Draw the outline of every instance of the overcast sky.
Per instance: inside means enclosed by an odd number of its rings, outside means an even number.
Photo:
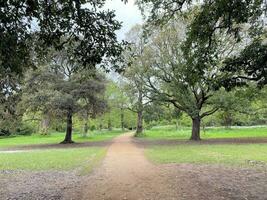
[[[124,3],[120,0],[107,0],[105,7],[106,9],[115,10],[117,18],[116,16],[116,18],[123,23],[122,29],[117,33],[118,35],[118,39],[120,40],[124,39],[125,35],[131,28],[133,26],[136,24],[138,24],[142,23],[142,18],[141,13],[138,8],[134,3],[134,0],[128,0],[128,3],[126,4]]]

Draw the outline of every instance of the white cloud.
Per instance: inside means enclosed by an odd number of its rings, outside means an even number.
[[[125,35],[135,24],[142,23],[142,18],[141,13],[137,6],[136,4],[135,6],[134,0],[128,0],[128,3],[124,3],[120,0],[107,0],[106,5],[105,3],[104,9],[106,9],[115,10],[116,14],[116,18],[117,20],[122,22],[122,29],[117,33],[119,40],[120,40],[124,39]]]

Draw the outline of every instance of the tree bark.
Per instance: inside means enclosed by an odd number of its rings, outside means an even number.
[[[232,124],[232,117],[231,113],[226,111],[225,113],[224,120],[225,128],[226,128],[230,129]]]
[[[121,109],[121,128],[123,132],[125,128],[124,125],[124,112],[122,107]]]
[[[143,132],[143,93],[142,88],[143,87],[139,88],[138,97],[138,105],[137,116],[138,114],[137,119],[137,125],[136,132],[135,136],[140,136]]]
[[[196,118],[192,118],[192,132],[190,140],[198,141],[201,140],[200,135],[200,130],[201,118],[199,117],[194,117]]]
[[[64,141],[63,141],[60,143],[66,144],[70,143],[74,143],[72,140],[72,109],[70,109],[72,108],[68,109],[67,118],[67,124],[66,133]]]
[[[47,135],[48,134],[48,130],[50,123],[50,118],[48,114],[44,114],[44,115],[41,122],[41,132],[43,135]]]
[[[142,134],[143,130],[143,111],[139,111],[137,114],[138,116],[137,121],[137,125],[136,132],[135,136],[138,136]]]

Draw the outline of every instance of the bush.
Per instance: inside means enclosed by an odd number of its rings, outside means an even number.
[[[0,129],[0,136],[9,136],[11,134],[8,130]]]
[[[94,125],[93,124],[90,128],[91,132],[92,131],[96,130],[96,126]]]

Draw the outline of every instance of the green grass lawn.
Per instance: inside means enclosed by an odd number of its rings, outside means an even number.
[[[229,138],[260,137],[267,137],[267,127],[249,127],[247,128],[233,128],[229,129],[221,128],[206,128],[205,132],[202,129],[201,134],[201,138],[203,139],[216,138]],[[147,139],[189,139],[191,134],[191,128],[187,127],[176,130],[172,127],[157,127],[150,130],[146,130],[144,138]]]
[[[64,140],[65,133],[51,133],[50,135],[46,135],[46,136],[38,134],[34,134],[29,136],[0,137],[0,149],[2,148],[20,146],[24,145],[41,144],[54,144],[59,143]],[[100,141],[109,140],[122,133],[122,131],[118,130],[115,130],[111,131],[96,131],[92,132],[86,137],[81,136],[81,134],[75,133],[73,135],[73,140],[76,142],[87,142]]]
[[[145,151],[146,156],[151,160],[157,163],[183,163],[206,164],[217,164],[230,165],[245,166],[263,164],[267,168],[267,144],[226,144],[222,145],[196,144],[184,144],[186,145],[168,146],[155,146],[147,148]]]
[[[7,153],[0,153],[0,170],[44,170],[69,170],[73,169],[78,168],[83,172],[90,170],[97,161],[101,159],[105,154],[107,148],[91,147],[89,148],[57,149],[45,150],[41,150],[25,152]]]

